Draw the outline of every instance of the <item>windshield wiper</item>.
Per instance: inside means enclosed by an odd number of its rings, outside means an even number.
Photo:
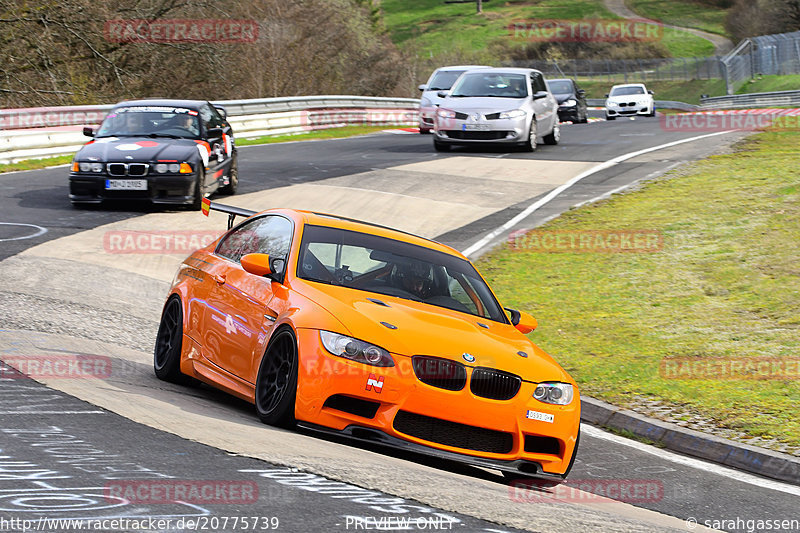
[[[186,138],[176,135],[172,134],[156,133],[151,133],[145,136],[152,138],[162,137],[167,138],[177,139]]]

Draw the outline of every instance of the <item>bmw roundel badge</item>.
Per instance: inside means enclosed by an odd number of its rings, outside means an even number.
[[[462,358],[467,362],[470,363],[474,363],[476,359],[474,355],[465,352],[465,353],[462,354]]]

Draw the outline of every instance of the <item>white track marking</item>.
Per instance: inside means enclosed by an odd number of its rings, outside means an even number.
[[[30,235],[23,236],[19,237],[7,238],[0,238],[0,242],[20,240],[28,239],[37,237],[47,233],[48,230],[45,228],[37,225],[31,224],[18,223],[4,222],[0,222],[0,225],[14,226],[23,227],[28,227],[35,228],[36,232]]]
[[[745,473],[725,466],[682,455],[610,433],[593,426],[582,423],[580,431],[588,436],[612,442],[619,445],[627,446],[672,462],[718,475],[741,482],[772,490],[778,491],[793,495],[800,496],[800,486],[791,485]]]
[[[711,137],[730,133],[737,130],[727,130],[680,140],[621,155],[593,167],[581,173],[562,185],[554,189],[544,197],[532,204],[520,213],[463,251],[462,255],[469,256],[479,251],[490,243],[495,238],[507,231],[555,198],[560,194],[581,180],[596,173],[614,166],[629,159],[652,152],[682,144]]]

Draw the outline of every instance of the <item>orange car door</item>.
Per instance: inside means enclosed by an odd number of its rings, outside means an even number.
[[[216,365],[244,380],[252,383],[255,379],[254,360],[259,360],[261,355],[257,350],[271,329],[276,313],[269,305],[273,295],[271,279],[254,275],[243,270],[239,261],[247,253],[268,253],[273,259],[283,259],[284,265],[293,227],[289,220],[279,216],[265,216],[248,221],[226,237],[217,249],[217,255],[224,260],[225,267],[216,271],[213,286],[207,299],[205,323],[204,346],[204,355]]]

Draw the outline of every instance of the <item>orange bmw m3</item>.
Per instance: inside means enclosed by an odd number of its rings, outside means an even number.
[[[476,269],[463,255],[448,246],[400,231],[337,216],[278,208],[258,213],[206,201],[203,207],[229,214],[229,230],[215,242],[188,257],[176,273],[162,315],[154,353],[154,371],[159,378],[177,383],[192,377],[253,403],[259,416],[266,424],[302,427],[499,470],[510,478],[537,478],[546,485],[563,482],[573,464],[579,441],[580,399],[575,381],[547,354],[524,336],[537,326],[528,313],[503,308]],[[234,226],[236,216],[248,217]]]

